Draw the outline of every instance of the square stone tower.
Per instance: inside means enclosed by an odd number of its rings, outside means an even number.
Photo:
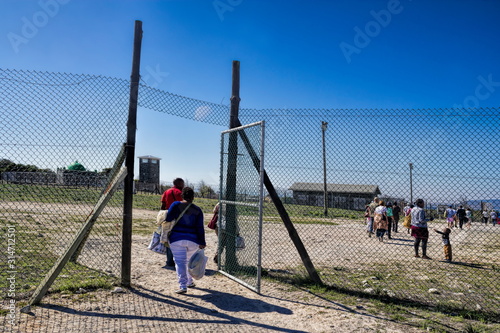
[[[152,190],[156,189],[159,185],[160,181],[160,162],[161,158],[156,157],[149,155],[145,156],[139,156],[139,182],[142,188],[146,189],[151,187]]]

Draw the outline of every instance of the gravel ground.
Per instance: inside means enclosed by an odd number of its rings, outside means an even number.
[[[30,314],[16,313],[16,325],[12,327],[5,316],[0,331],[11,332],[163,332],[167,330],[174,332],[192,332],[200,329],[206,332],[414,332],[423,331],[408,324],[395,322],[385,315],[368,312],[369,301],[360,299],[359,304],[348,306],[331,301],[307,291],[264,279],[260,295],[218,273],[216,265],[209,259],[207,269],[207,275],[184,295],[174,294],[177,284],[175,271],[164,269],[165,258],[146,249],[150,236],[134,235],[132,247],[132,288],[116,293],[106,290],[99,290],[82,294],[54,294],[46,296],[40,306],[33,307]],[[277,264],[281,264],[277,249],[290,246],[290,241],[281,224],[272,224],[266,228],[276,228],[274,232],[264,234],[264,258],[275,258]],[[324,231],[303,235],[304,244],[321,242],[311,235],[323,235],[323,239],[334,231],[331,227],[316,225],[307,228],[324,228]],[[394,246],[399,249],[397,244],[379,244],[366,241],[363,225],[358,225],[359,232],[354,233],[348,225],[349,234],[365,239],[360,243],[369,246]],[[215,248],[216,238],[214,232],[207,229],[207,257],[212,258]],[[146,211],[134,211],[134,217],[145,218],[153,213]],[[315,253],[313,248],[312,253],[316,259],[329,257],[326,251]],[[401,234],[403,244],[408,235]],[[307,226],[299,225],[298,231]],[[436,256],[439,247],[435,246]],[[343,248],[339,242],[336,247]],[[273,233],[281,236],[272,237]]]
[[[82,294],[62,295],[58,294],[45,297],[41,306],[33,307],[31,314],[17,314],[19,323],[15,328],[7,324],[3,327],[5,331],[35,332],[163,332],[167,330],[175,332],[192,332],[200,329],[206,332],[419,332],[415,328],[393,322],[382,316],[370,314],[363,308],[351,307],[329,301],[303,290],[264,280],[260,295],[216,272],[216,265],[209,260],[206,277],[196,282],[197,286],[184,295],[178,295],[173,292],[177,287],[175,271],[163,269],[164,257],[145,249],[150,237],[136,236],[133,239],[133,271],[132,288],[124,290],[124,293],[113,293],[108,290],[103,290]],[[213,249],[207,248],[207,255],[211,258]],[[208,241],[215,241],[214,235],[209,234]]]

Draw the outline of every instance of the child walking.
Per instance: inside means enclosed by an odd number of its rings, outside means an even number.
[[[442,232],[434,228],[433,230],[438,233],[442,235],[443,248],[444,250],[445,259],[448,263],[452,261],[452,249],[450,241],[450,237],[451,229],[445,227]]]

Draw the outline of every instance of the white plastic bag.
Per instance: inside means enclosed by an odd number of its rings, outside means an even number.
[[[192,256],[189,261],[188,266],[188,271],[189,273],[193,278],[194,279],[198,280],[202,278],[205,274],[206,264],[208,260],[208,257],[204,255],[204,250],[202,249],[198,249]]]

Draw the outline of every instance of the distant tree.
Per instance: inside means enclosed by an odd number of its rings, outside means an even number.
[[[211,187],[211,186],[207,184],[202,180],[201,180],[199,184],[199,193],[202,198],[211,198],[212,196],[215,192]]]
[[[186,187],[190,187],[194,189],[194,184],[190,183],[188,179],[186,178],[184,178],[184,186]]]
[[[48,169],[42,169],[34,165],[31,165],[17,164],[7,159],[0,159],[0,172],[53,172],[52,170]]]
[[[11,171],[10,169],[14,167],[16,164],[13,162],[7,159],[0,159],[0,172]]]

